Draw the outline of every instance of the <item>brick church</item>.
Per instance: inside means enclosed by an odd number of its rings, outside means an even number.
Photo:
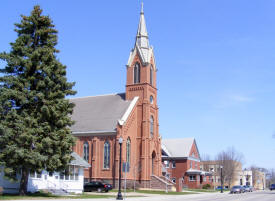
[[[75,98],[71,99],[75,106],[72,118],[75,122],[71,129],[74,135],[77,139],[74,151],[84,158],[91,166],[90,168],[85,170],[85,181],[98,180],[111,183],[115,186],[118,181],[119,173],[119,149],[118,138],[123,137],[122,150],[122,162],[129,164],[129,171],[127,174],[127,186],[131,187],[136,180],[135,185],[142,188],[152,188],[154,181],[162,181],[161,177],[162,173],[161,152],[161,140],[159,134],[158,109],[157,100],[157,88],[156,83],[157,75],[157,71],[153,49],[149,44],[149,40],[144,15],[142,7],[134,49],[131,50],[127,65],[126,72],[127,79],[125,93]]]

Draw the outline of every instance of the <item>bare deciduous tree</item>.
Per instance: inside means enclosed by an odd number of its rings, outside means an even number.
[[[223,168],[223,183],[227,183],[230,188],[233,181],[237,175],[242,169],[243,155],[239,152],[234,149],[234,147],[233,147],[228,148],[228,149],[217,154],[216,159],[217,160],[220,167],[222,166]]]
[[[266,181],[268,186],[270,186],[270,185],[275,183],[275,169],[268,169],[266,173]]]

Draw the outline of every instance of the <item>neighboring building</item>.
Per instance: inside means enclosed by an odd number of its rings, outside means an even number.
[[[245,185],[247,184],[252,185],[252,173],[248,171],[243,171],[242,169],[242,165],[241,163],[236,161],[232,161],[232,162],[234,165],[234,171],[232,175],[232,179],[230,180],[226,178],[226,168],[230,169],[232,168],[227,167],[223,167],[223,176],[225,177],[224,184],[225,187],[229,188],[235,185]],[[221,162],[219,161],[214,160],[212,161],[201,161],[201,164],[200,169],[204,171],[207,171],[212,172],[213,176],[213,185],[215,189],[217,186],[221,186],[221,170],[220,166]],[[231,166],[231,161],[230,164]],[[230,171],[232,170],[227,170]]]
[[[84,172],[85,181],[96,180],[102,180],[110,183],[117,187],[119,172],[119,146],[118,141],[119,137],[123,137],[122,152],[122,161],[128,164],[130,168],[127,174],[127,187],[152,188],[165,188],[166,183],[161,180],[161,141],[159,135],[159,130],[157,96],[157,88],[156,84],[157,69],[155,61],[153,49],[149,44],[149,41],[142,7],[134,49],[131,50],[126,69],[126,93],[86,97],[74,98],[70,101],[76,104],[72,117],[76,124],[72,126],[73,135],[77,137],[76,145],[73,150],[84,158],[92,166]]]
[[[176,188],[178,192],[182,191],[182,188],[202,188],[206,184],[212,185],[212,177],[210,173],[205,171],[200,171],[200,157],[198,148],[196,142],[194,138],[186,138],[182,139],[162,139],[162,158],[163,164],[166,169],[162,173],[176,184]]]
[[[252,171],[250,170],[244,170],[240,172],[239,179],[239,185],[247,185],[252,186],[253,181],[252,176]]]
[[[90,166],[88,163],[75,153],[73,151],[72,155],[74,159],[71,162],[68,168],[68,170],[62,173],[56,172],[50,174],[46,171],[42,171],[42,173],[38,173],[36,172],[30,173],[27,189],[30,192],[35,192],[39,190],[45,190],[49,191],[53,193],[65,193],[69,192],[78,193],[82,193],[83,191],[84,168],[89,168]],[[3,168],[0,167],[0,185],[3,189],[3,193],[19,193],[19,182],[11,182],[5,179],[4,176]],[[18,174],[16,179],[20,180],[20,175]]]
[[[253,174],[253,178],[254,184],[253,182],[253,187],[258,190],[264,190],[266,187],[266,174],[263,172],[259,170],[254,170],[255,172]]]
[[[201,161],[200,164],[200,170],[205,171],[211,172],[212,174],[212,184],[215,189],[216,187],[221,185],[220,182],[220,165],[216,162],[218,161]]]

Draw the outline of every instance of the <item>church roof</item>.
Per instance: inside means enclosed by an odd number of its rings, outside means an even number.
[[[195,138],[183,138],[181,139],[162,139],[162,150],[166,153],[168,157],[177,158],[188,158],[190,155],[191,149],[194,142],[196,146]]]
[[[85,97],[77,98],[70,99],[71,102],[76,103],[73,111],[72,118],[76,123],[71,127],[73,134],[82,134],[105,133],[116,133],[117,124],[123,125],[136,103],[139,97],[136,97],[132,100],[125,100],[125,92],[120,94],[116,94],[96,96]]]

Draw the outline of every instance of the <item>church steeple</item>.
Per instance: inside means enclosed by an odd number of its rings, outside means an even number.
[[[138,54],[141,60],[142,66],[147,66],[151,61],[152,56],[154,61],[153,50],[153,49],[149,44],[149,39],[145,20],[143,7],[143,3],[142,2],[141,7],[140,17],[139,21],[137,33],[134,47],[130,53],[130,54],[127,65],[126,64],[127,67],[131,66],[135,56],[138,52]]]
[[[138,156],[142,170],[141,180],[150,181],[152,175],[161,175],[161,147],[159,135],[158,111],[157,98],[157,88],[156,84],[157,76],[156,64],[154,56],[153,49],[149,44],[148,36],[143,9],[143,3],[141,7],[140,17],[137,31],[134,48],[131,50],[127,65],[126,95],[125,100],[132,100],[136,97],[139,97],[135,107],[137,107],[136,112],[132,114],[132,118],[136,120],[136,125],[138,129],[137,134],[136,147],[143,151],[135,151],[140,154]],[[135,128],[129,126],[129,130]]]
[[[146,25],[144,14],[143,7],[143,2],[141,5],[140,19],[139,22],[138,29],[137,33],[135,46],[139,46],[141,48],[147,48],[148,50],[149,46],[149,43],[147,30]]]

